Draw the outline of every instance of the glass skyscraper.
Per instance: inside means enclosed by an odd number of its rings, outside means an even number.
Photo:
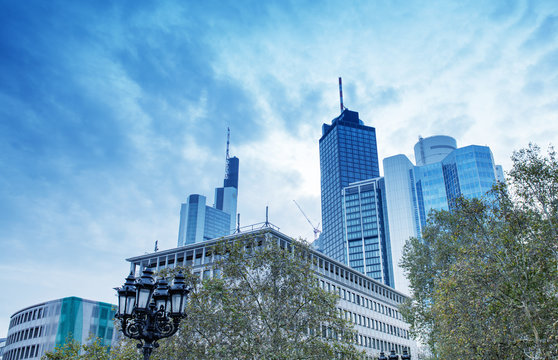
[[[389,237],[389,228],[385,203],[384,199],[385,187],[383,178],[375,178],[351,184],[342,190],[345,247],[348,254],[348,265],[352,268],[375,279],[389,286],[393,286],[393,271],[391,259],[391,249]]]
[[[320,153],[321,186],[322,232],[320,239],[320,250],[336,260],[347,264],[348,260],[343,233],[343,208],[342,189],[355,182],[379,177],[379,169],[375,128],[364,125],[357,112],[345,109],[338,117],[333,119],[331,125],[323,124],[322,129],[322,136],[319,141]]]
[[[395,270],[394,279],[396,289],[403,292],[408,293],[408,282],[398,265],[401,258],[405,242],[411,237],[421,237],[421,229],[425,226],[428,214],[432,210],[450,210],[458,197],[463,196],[467,198],[482,197],[488,192],[499,178],[502,171],[495,164],[489,147],[473,145],[457,148],[455,139],[448,136],[434,136],[425,139],[420,138],[414,149],[417,166],[413,165],[405,155],[398,155],[386,158],[383,162],[387,206],[389,217],[390,242]]]
[[[238,187],[239,169],[239,159],[236,157],[227,157],[226,162],[226,169],[225,173],[224,186],[215,189],[215,208],[224,211],[230,215],[230,224],[233,230],[236,224],[237,208]]]

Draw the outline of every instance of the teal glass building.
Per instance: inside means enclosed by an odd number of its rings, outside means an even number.
[[[114,318],[116,306],[108,303],[88,300],[76,297],[67,297],[31,306],[14,313],[11,317],[6,344],[3,356],[3,360],[40,359],[46,351],[53,351],[56,346],[62,345],[71,337],[84,345],[93,338],[98,338],[103,346],[110,346],[115,344],[118,339],[118,333],[114,328]]]
[[[345,244],[343,226],[343,208],[342,189],[352,183],[368,179],[379,177],[379,169],[375,128],[364,125],[357,112],[346,109],[337,117],[333,119],[331,125],[323,124],[322,129],[322,136],[319,141],[320,155],[321,189],[322,231],[319,242],[320,250],[337,261],[348,264],[348,255]]]

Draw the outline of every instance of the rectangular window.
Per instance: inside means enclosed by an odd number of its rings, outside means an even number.
[[[186,254],[186,266],[191,266],[193,263],[193,251],[187,251]]]
[[[195,252],[194,265],[201,265],[202,258],[203,254],[203,249],[197,249]]]

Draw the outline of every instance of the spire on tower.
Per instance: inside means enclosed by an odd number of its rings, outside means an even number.
[[[231,128],[227,127],[227,136],[226,153],[226,158],[228,161],[229,157],[229,152],[230,136],[230,129]]]
[[[226,161],[225,176],[225,180],[229,179],[229,155],[230,137],[230,129],[231,128],[227,127],[227,134],[226,153]]]
[[[343,78],[339,77],[339,87],[340,103],[340,107],[341,113],[343,112],[344,108],[343,102],[342,85],[342,79]]]

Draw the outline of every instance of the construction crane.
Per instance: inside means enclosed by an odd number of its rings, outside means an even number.
[[[318,237],[321,232],[322,231],[317,228],[319,227],[320,223],[318,223],[318,226],[314,226],[310,220],[304,212],[300,206],[296,201],[297,200],[292,200],[306,219],[313,229],[314,235],[314,240],[317,240]]]

